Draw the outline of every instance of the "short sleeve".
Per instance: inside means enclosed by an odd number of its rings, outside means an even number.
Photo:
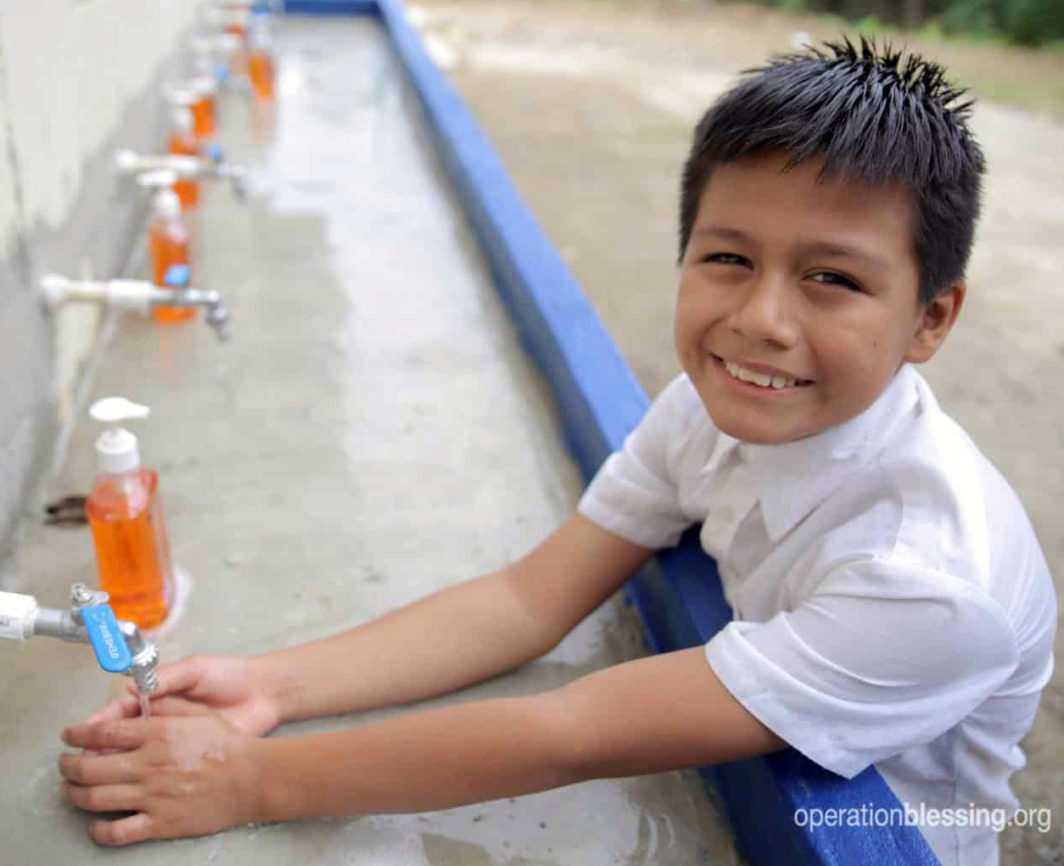
[[[602,464],[578,504],[578,511],[600,526],[636,544],[655,549],[676,545],[683,531],[693,522],[682,511],[676,482],[670,470],[670,453],[684,433],[683,427],[691,415],[692,387],[686,377],[681,375],[672,381],[653,402],[637,427],[627,437],[621,450],[614,453]]]
[[[732,621],[705,645],[708,663],[729,692],[767,727],[817,764],[850,779],[872,764],[934,739],[963,719],[1005,682],[1020,662],[1012,630],[996,603],[976,587],[954,577],[915,566],[892,564],[888,559],[850,563],[826,576],[814,593],[791,611],[783,611],[764,623]]]

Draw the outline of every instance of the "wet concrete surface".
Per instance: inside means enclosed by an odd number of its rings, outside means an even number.
[[[191,653],[257,653],[334,633],[449,584],[495,569],[532,547],[570,514],[583,484],[562,443],[550,396],[519,347],[456,201],[439,172],[413,94],[402,80],[383,33],[373,19],[291,19],[278,24],[279,94],[277,108],[262,110],[235,93],[223,98],[221,140],[232,159],[250,167],[251,202],[242,208],[223,187],[205,190],[203,207],[192,216],[194,284],[222,291],[233,315],[232,342],[222,346],[202,321],[165,327],[131,316],[118,321],[85,400],[117,393],[152,406],[151,417],[136,426],[145,463],[158,467],[174,562],[191,577],[191,591],[181,618],[164,626],[159,641],[164,663]],[[0,647],[0,757],[9,783],[0,788],[0,862],[24,864],[324,864],[467,866],[737,863],[727,829],[693,771],[593,782],[518,798],[423,814],[315,820],[241,828],[202,839],[147,843],[119,850],[97,848],[87,835],[88,817],[62,802],[55,765],[62,726],[82,719],[125,685],[99,671],[88,648],[37,638]],[[424,705],[528,693],[556,687],[590,671],[645,654],[635,616],[616,596],[580,625],[555,651],[521,670]],[[37,526],[27,533],[14,590],[35,594],[43,605],[65,606],[71,582],[95,579],[92,543],[87,529]],[[95,425],[86,418],[75,429],[48,498],[88,490],[95,472]],[[330,730],[412,710],[399,708],[287,726],[284,734]]]

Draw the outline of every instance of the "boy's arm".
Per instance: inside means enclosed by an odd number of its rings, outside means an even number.
[[[341,732],[298,737],[259,739],[245,737],[222,739],[204,727],[205,717],[161,719],[165,726],[136,719],[67,729],[67,743],[90,749],[135,748],[121,755],[63,755],[60,763],[73,804],[95,811],[122,809],[139,813],[129,818],[92,824],[93,837],[103,844],[120,845],[145,839],[201,834],[248,821],[279,820],[313,815],[390,813],[430,810],[533,792],[595,778],[635,775],[734,760],[774,751],[786,746],[727,692],[698,648],[633,661],[589,675],[562,688],[537,696],[477,702],[422,712]]]
[[[281,722],[410,702],[443,694],[509,671],[549,651],[577,624],[622,585],[626,578],[654,552],[626,541],[577,513],[524,557],[503,570],[444,589],[334,637],[261,656],[253,661],[257,675],[276,698]]]
[[[425,811],[534,792],[595,778],[638,775],[736,760],[786,748],[786,744],[739,704],[717,679],[700,647],[621,664],[585,677],[555,691],[529,697],[479,702],[424,712],[339,733],[256,741],[251,747],[258,790],[262,791],[259,820],[277,820],[321,814],[362,814]],[[314,767],[330,767],[328,774],[313,773]]]

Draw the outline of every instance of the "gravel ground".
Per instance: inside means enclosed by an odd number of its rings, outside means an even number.
[[[444,68],[498,149],[518,189],[585,290],[649,394],[654,396],[679,369],[672,347],[671,316],[675,282],[675,222],[679,169],[694,121],[739,72],[791,47],[797,31],[816,38],[838,36],[838,27],[809,16],[793,17],[748,4],[532,0],[423,0],[407,9],[440,66]],[[981,97],[973,123],[989,161],[984,212],[969,273],[970,290],[961,318],[939,356],[921,368],[947,412],[957,419],[1011,482],[1026,505],[1059,586],[1064,579],[1064,528],[1057,516],[1064,494],[1064,336],[1060,324],[1064,310],[1064,160],[1064,57],[982,45],[925,44],[913,39],[907,44],[948,65],[954,79]],[[1030,765],[1012,778],[1023,805],[1053,809],[1052,831],[1010,828],[1002,836],[1004,864],[1064,864],[1064,670],[1062,665],[1045,691],[1036,724],[1023,744]]]

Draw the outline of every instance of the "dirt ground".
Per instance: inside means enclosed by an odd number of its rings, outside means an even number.
[[[418,0],[407,13],[497,148],[518,189],[582,285],[647,391],[653,397],[678,370],[671,339],[678,176],[692,126],[710,101],[743,70],[793,46],[793,40],[837,37],[840,25],[809,16],[788,16],[756,5],[588,0]],[[1064,282],[1064,125],[1064,56],[986,46],[906,41],[906,45],[948,65],[952,80],[971,87],[980,100],[973,123],[989,162],[984,212],[969,273],[970,289],[959,323],[936,358],[921,368],[945,409],[962,424],[1012,483],[1027,507],[1059,585],[1064,585],[1064,524],[1057,517],[1064,498]],[[1023,744],[1029,767],[1013,776],[1013,787],[1025,807],[1052,807],[1054,825],[1049,833],[1011,828],[1002,837],[1004,864],[1064,864],[1064,665],[1060,665],[1042,700],[1035,726]]]

